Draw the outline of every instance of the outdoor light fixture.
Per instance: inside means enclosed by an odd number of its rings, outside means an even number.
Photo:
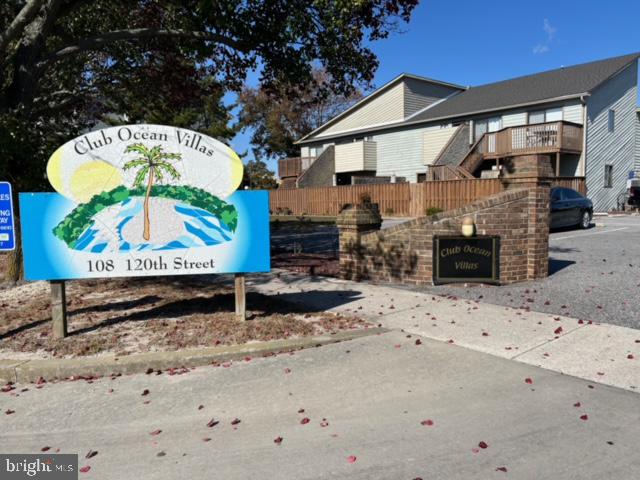
[[[461,229],[462,235],[466,237],[470,237],[474,235],[475,229],[474,219],[468,216],[463,218],[462,223]]]

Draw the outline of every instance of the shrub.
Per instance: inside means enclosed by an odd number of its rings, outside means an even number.
[[[372,200],[370,195],[369,192],[364,192],[359,195],[359,200],[361,205],[364,205],[372,203]]]
[[[437,207],[427,207],[425,210],[425,212],[426,216],[430,216],[435,215],[443,211],[443,210]]]

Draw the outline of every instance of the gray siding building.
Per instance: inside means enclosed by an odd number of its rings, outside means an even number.
[[[467,87],[407,74],[402,74],[330,121],[299,140],[300,156],[308,163],[319,157],[327,147],[333,146],[333,162],[322,162],[334,169],[322,175],[324,185],[331,176],[336,185],[357,183],[359,177],[378,177],[392,182],[398,179],[414,182],[453,178],[490,177],[498,174],[501,161],[516,154],[538,153],[551,155],[558,176],[586,176],[587,193],[597,211],[606,211],[616,207],[625,191],[630,172],[640,173],[640,112],[637,108],[638,53],[534,74],[476,87]],[[287,185],[297,186],[295,177],[287,179]],[[307,177],[303,186],[313,186]]]

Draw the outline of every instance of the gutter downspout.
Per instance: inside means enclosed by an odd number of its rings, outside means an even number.
[[[587,136],[588,132],[587,117],[587,106],[586,97],[590,96],[589,92],[580,95],[580,101],[583,107],[582,110],[583,135],[582,144],[582,152],[580,170],[581,176],[586,177],[586,170],[587,148]]]

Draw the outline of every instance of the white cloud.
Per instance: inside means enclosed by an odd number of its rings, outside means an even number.
[[[532,50],[534,54],[539,54],[544,53],[549,51],[549,47],[547,45],[539,44],[535,46],[534,46]]]
[[[549,20],[545,18],[543,24],[543,29],[547,35],[547,41],[550,42],[553,40],[558,29],[550,24]]]
[[[542,54],[550,51],[550,47],[556,36],[558,29],[551,24],[546,17],[543,22],[543,30],[547,38],[542,42],[534,46],[532,50],[533,54]]]

